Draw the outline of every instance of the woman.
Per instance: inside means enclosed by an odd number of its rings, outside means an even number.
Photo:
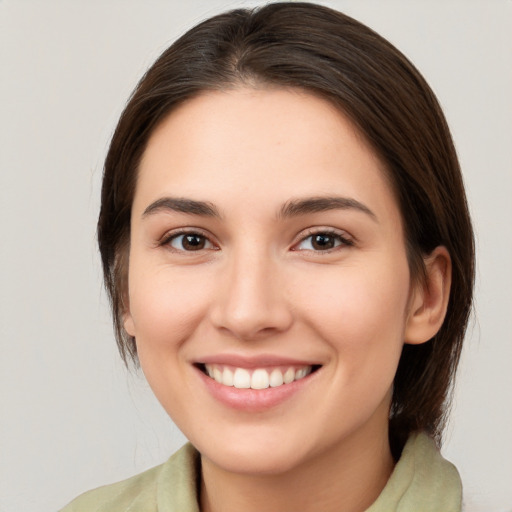
[[[380,511],[403,510],[461,510],[461,485],[456,469],[438,454],[450,387],[458,361],[471,303],[474,268],[473,238],[459,166],[446,122],[431,89],[404,56],[374,32],[340,13],[313,4],[275,3],[254,11],[237,10],[215,17],[195,27],[165,51],[140,82],[121,117],[106,158],[98,232],[107,288],[111,297],[118,343],[123,358],[139,362],[158,400],[191,442],[163,465],[123,482],[84,494],[63,510],[271,510]]]

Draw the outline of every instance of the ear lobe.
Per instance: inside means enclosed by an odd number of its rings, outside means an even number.
[[[412,291],[405,331],[405,343],[412,344],[419,344],[427,342],[438,332],[442,325],[446,314],[449,300],[452,270],[451,259],[447,250],[444,246],[440,246],[424,259],[426,271],[426,278],[425,283],[419,280]]]
[[[124,313],[123,314],[123,327],[129,336],[134,337],[135,337],[135,328],[134,324],[133,319],[129,310]]]

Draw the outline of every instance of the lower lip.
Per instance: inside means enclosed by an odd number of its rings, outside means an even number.
[[[222,385],[210,377],[204,374],[201,370],[197,368],[197,372],[211,395],[221,403],[231,408],[251,412],[260,412],[277,406],[290,399],[307,385],[316,372],[294,382],[276,387],[270,387],[262,390],[246,389],[241,389],[229,386]]]

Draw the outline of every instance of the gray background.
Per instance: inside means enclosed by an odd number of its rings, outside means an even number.
[[[163,461],[184,439],[153,398],[141,375],[126,373],[116,353],[105,295],[101,286],[99,259],[94,241],[102,162],[113,127],[129,94],[142,72],[173,39],[198,21],[227,8],[259,2],[132,0],[0,0],[0,307],[0,512],[39,512],[56,509],[86,489],[126,477]],[[512,511],[512,230],[512,2],[508,0],[450,0],[446,1],[336,0],[322,2],[360,19],[396,44],[422,71],[438,95],[451,126],[463,168],[477,235],[478,263],[476,314],[469,332],[457,386],[452,420],[446,434],[445,455],[457,464],[465,483],[467,511]]]

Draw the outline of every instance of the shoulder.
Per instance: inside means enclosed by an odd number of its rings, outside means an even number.
[[[130,478],[113,484],[100,487],[87,492],[79,496],[60,512],[101,512],[105,511],[113,512],[124,511],[136,505],[144,506],[144,512],[156,512],[156,484],[163,464]]]
[[[460,512],[462,504],[462,486],[458,472],[454,465],[444,459],[434,441],[423,432],[411,435],[404,448],[401,456],[387,484],[376,502],[365,512],[378,512],[420,510],[424,512]]]
[[[198,457],[197,451],[188,443],[178,451],[163,464],[150,469],[144,472],[122,481],[86,492],[78,497],[59,512],[123,512],[129,510],[140,512],[157,512],[160,508],[162,497],[166,501],[176,501],[192,500],[192,509],[195,502],[196,491],[195,487]]]

